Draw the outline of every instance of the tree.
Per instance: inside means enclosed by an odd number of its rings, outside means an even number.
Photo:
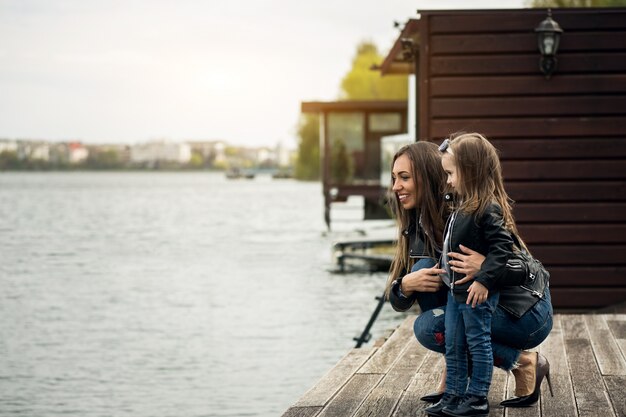
[[[299,141],[297,157],[294,174],[295,178],[301,180],[318,180],[320,177],[320,160],[319,137],[319,116],[311,114],[303,114],[300,119],[298,130]]]
[[[557,8],[578,7],[619,7],[626,6],[626,0],[531,0],[528,4],[532,7],[538,8],[549,7]]]
[[[351,100],[406,100],[408,96],[408,77],[404,75],[395,75],[382,77],[380,72],[371,69],[373,65],[378,65],[383,61],[383,57],[379,54],[377,48],[373,43],[363,41],[357,47],[356,54],[352,62],[352,68],[344,77],[341,82],[340,99]],[[304,114],[300,119],[298,130],[299,142],[297,160],[295,166],[295,178],[303,180],[315,180],[320,179],[319,119],[317,115]]]
[[[361,42],[357,47],[357,51],[352,63],[352,68],[344,77],[341,82],[341,98],[352,100],[406,100],[408,96],[408,77],[405,75],[388,75],[383,77],[379,71],[375,71],[371,69],[373,65],[380,65],[384,58],[379,54],[376,45],[370,42]]]

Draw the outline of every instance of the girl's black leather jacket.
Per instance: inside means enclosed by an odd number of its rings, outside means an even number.
[[[495,289],[504,274],[507,261],[513,252],[513,240],[510,233],[505,227],[501,209],[498,204],[491,203],[481,216],[468,215],[458,210],[453,212],[449,217],[444,230],[444,251],[462,253],[459,244],[469,248],[486,256],[479,271],[475,276],[475,281],[479,282],[490,290]],[[466,275],[449,270],[450,287],[458,302],[465,302],[467,298],[467,290],[472,283],[472,281],[458,285],[454,284]],[[442,256],[441,266],[446,265]]]
[[[496,289],[502,289],[502,294],[509,294],[505,297],[501,296],[499,305],[503,308],[508,311],[513,308],[525,311],[533,306],[539,299],[543,297],[543,293],[547,288],[543,288],[540,295],[536,295],[520,286],[527,278],[528,273],[526,264],[522,269],[513,265],[506,265],[504,272],[497,282]],[[389,297],[390,304],[397,311],[407,311],[416,301],[419,294],[414,292],[410,296],[406,297],[400,292],[400,287],[402,276],[393,282]],[[425,257],[429,255],[420,250],[424,248],[423,237],[415,227],[411,227],[405,233],[409,238],[409,252],[412,257]],[[460,243],[469,248],[483,254],[488,253],[472,243],[457,242],[457,247],[452,246],[453,250],[459,253],[458,243]],[[462,277],[455,277],[459,279]]]

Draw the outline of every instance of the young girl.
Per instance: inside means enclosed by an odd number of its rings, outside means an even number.
[[[442,277],[449,289],[447,299],[445,326],[445,354],[447,370],[445,394],[439,402],[425,410],[430,416],[486,416],[490,413],[487,398],[492,376],[493,360],[491,341],[491,319],[498,302],[498,293],[493,290],[504,273],[507,260],[512,252],[512,234],[518,235],[508,197],[504,189],[499,158],[496,149],[479,133],[470,133],[451,137],[443,142],[439,149],[442,153],[441,163],[447,176],[447,183],[453,192],[447,195],[453,206],[454,210],[449,217],[444,232],[444,239],[440,266],[446,271]],[[448,252],[460,252],[460,245],[471,248],[487,256],[473,280],[463,280],[464,276],[451,268]],[[468,385],[468,351],[472,370]]]

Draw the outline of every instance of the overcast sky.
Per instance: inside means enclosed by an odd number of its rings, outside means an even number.
[[[231,143],[258,146],[279,143],[295,146],[295,133],[301,101],[337,99],[341,79],[349,69],[356,46],[361,40],[372,40],[385,55],[399,34],[392,24],[415,16],[417,9],[524,8],[523,0],[475,0],[471,1],[433,0],[238,0],[0,0],[0,138],[16,139],[81,140],[86,143],[141,142],[153,139],[186,140],[225,140]]]

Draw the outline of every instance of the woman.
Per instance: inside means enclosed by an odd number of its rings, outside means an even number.
[[[448,212],[445,204],[441,203],[441,194],[445,184],[445,174],[442,168],[438,146],[429,142],[417,142],[400,149],[394,157],[392,167],[392,191],[395,197],[390,199],[399,227],[398,244],[387,286],[387,293],[394,310],[405,311],[417,301],[422,312],[415,321],[414,330],[418,341],[427,348],[445,354],[445,310],[446,290],[439,275],[446,272],[437,265],[442,246],[442,235]],[[493,316],[491,331],[494,365],[513,373],[516,382],[515,397],[501,402],[502,406],[521,407],[535,404],[539,397],[541,381],[550,368],[544,356],[525,350],[538,346],[548,335],[552,327],[552,309],[549,290],[546,286],[543,296],[520,319],[510,315],[501,301]],[[461,247],[462,253],[451,252],[447,255],[454,260],[450,262],[451,270],[468,275],[461,282],[468,282],[479,269],[485,257],[469,248]],[[440,400],[445,387],[445,372],[436,392],[421,398],[427,401],[436,402]],[[517,270],[508,270],[502,280],[502,285],[520,282]],[[519,288],[509,284],[504,290],[515,293]]]

